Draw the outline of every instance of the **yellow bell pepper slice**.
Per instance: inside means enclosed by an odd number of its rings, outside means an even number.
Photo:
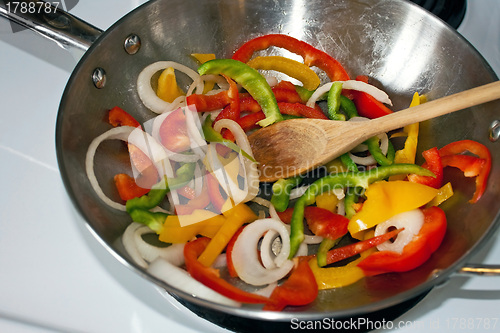
[[[419,127],[419,123],[414,123],[404,127],[402,135],[406,135],[407,137],[403,149],[396,151],[395,156],[394,163],[408,163],[413,164],[415,163],[416,153],[418,141]],[[421,96],[415,91],[411,102],[410,107],[413,107],[421,104],[425,102],[427,97]],[[405,175],[397,175],[389,178],[389,180],[401,180],[405,178]]]
[[[183,215],[180,217],[177,215],[170,215],[167,217],[159,234],[159,240],[166,243],[185,243],[191,240],[198,235],[202,235],[208,237],[214,237],[226,220],[226,218],[222,215],[218,215],[212,212],[205,210],[197,209],[188,215]],[[194,221],[196,221],[181,227],[180,218]]]
[[[397,181],[379,181],[369,185],[365,193],[367,199],[363,204],[362,209],[351,218],[348,225],[348,230],[354,238],[358,238],[362,235],[362,231],[369,229],[397,214],[415,209],[424,205],[431,201],[437,194],[439,190],[422,184],[399,180]]]
[[[318,266],[316,257],[309,260],[309,265],[315,277],[319,290],[338,288],[350,285],[362,279],[365,275],[362,269],[356,265],[372,253],[376,251],[376,248],[372,248],[359,254],[360,258],[350,262],[344,266],[323,268]],[[364,238],[367,239],[373,236],[373,230],[365,234]]]
[[[211,53],[192,53],[191,56],[197,60],[200,64],[202,64],[210,60],[212,60],[216,58],[215,54]]]
[[[264,56],[260,57],[256,57],[246,64],[255,69],[268,70],[274,70],[283,73],[300,81],[307,90],[314,90],[319,86],[320,80],[317,74],[310,68],[306,65],[295,60],[280,56]]]
[[[162,71],[158,80],[158,85],[156,93],[158,97],[165,101],[170,103],[180,96],[184,96],[184,93],[177,83],[174,68],[170,67]]]
[[[212,60],[216,58],[215,54],[195,53],[194,53],[190,55],[199,62],[200,65],[210,60]],[[215,82],[211,81],[205,81],[204,92],[202,93],[206,94],[207,92],[212,90],[215,84]]]
[[[316,205],[317,207],[325,209],[333,213],[336,213],[338,201],[339,201],[335,193],[331,192],[326,192],[322,194],[321,194],[316,197]]]
[[[451,183],[449,182],[448,182],[439,189],[437,194],[427,205],[427,207],[434,206],[438,206],[445,201],[450,198],[454,194]]]
[[[216,234],[212,238],[203,252],[198,259],[203,265],[208,267],[212,265],[215,260],[222,252],[232,237],[243,224],[255,221],[258,217],[246,204],[242,203],[236,205],[230,209],[226,210],[223,209],[223,215],[225,216],[226,220]]]

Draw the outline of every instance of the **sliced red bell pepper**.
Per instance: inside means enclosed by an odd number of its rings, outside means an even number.
[[[198,261],[198,258],[205,249],[210,241],[210,238],[202,237],[187,243],[184,248],[184,255],[187,270],[192,277],[208,287],[225,296],[238,302],[245,303],[268,303],[270,300],[266,297],[241,290],[224,279],[220,278],[218,270],[211,267],[207,267]]]
[[[191,214],[194,210],[199,209],[203,209],[210,204],[210,196],[206,180],[203,185],[201,193],[197,196],[190,200],[185,204],[179,204],[175,205],[175,210],[178,215],[186,215]]]
[[[358,112],[359,116],[366,117],[372,119],[380,117],[389,114],[394,112],[391,110],[382,103],[369,94],[361,91],[350,90],[344,94],[352,98]],[[357,76],[356,80],[368,83],[368,76]]]
[[[282,311],[287,305],[298,306],[306,305],[316,300],[318,293],[318,286],[314,275],[309,265],[308,260],[303,259],[299,261],[297,266],[292,272],[288,279],[281,285],[276,287],[273,291],[270,297],[271,301],[264,306],[262,310],[275,311]]]
[[[237,120],[237,122],[242,128],[245,132],[249,131],[253,129],[260,128],[260,127],[257,123],[261,120],[265,119],[265,115],[262,111],[258,111],[260,112],[251,113],[241,117],[241,118]]]
[[[309,229],[316,235],[328,238],[334,240],[339,238],[345,235],[348,231],[347,227],[349,223],[349,219],[342,215],[336,214],[326,209],[321,208],[314,206],[305,207],[304,216],[308,225]]]
[[[359,116],[360,116],[372,119],[384,116],[394,112],[391,110],[382,103],[369,94],[361,91],[352,91],[353,101],[357,109]]]
[[[324,119],[329,119],[320,109],[313,108],[300,103],[294,103],[278,102],[278,106],[282,114],[309,118]]]
[[[276,88],[287,89],[293,91],[294,91],[298,94],[296,90],[295,86],[292,82],[285,80],[281,80],[278,84],[273,87]]]
[[[424,176],[417,175],[413,174],[408,176],[408,180],[414,182],[429,186],[437,189],[442,186],[443,178],[443,166],[441,158],[438,149],[435,147],[430,149],[423,152],[422,154],[426,162],[421,166],[433,172],[436,177]]]
[[[467,155],[448,155],[441,157],[444,168],[448,166],[459,168],[463,172],[465,177],[475,177],[479,175],[483,169],[486,164],[486,160],[475,156]]]
[[[143,188],[137,185],[134,178],[126,174],[118,174],[114,176],[114,182],[119,194],[120,198],[125,201],[138,197],[140,197],[145,194],[149,192],[149,188]]]
[[[186,97],[186,104],[194,106],[198,112],[215,111],[223,108],[228,105],[231,101],[227,91],[222,91],[218,93],[213,95],[196,94],[192,94]]]
[[[272,90],[275,96],[278,103],[280,102],[295,103],[302,103],[302,100],[296,90],[291,90],[287,88],[275,87],[273,87]]]
[[[222,119],[228,119],[236,121],[240,118],[240,100],[239,95],[238,88],[236,84],[232,79],[225,75],[223,75],[231,87],[228,90],[228,97],[230,98],[230,102],[219,114],[214,121],[214,125],[218,121]],[[224,138],[229,140],[234,141],[234,137],[232,133],[227,129],[223,129],[221,133]]]
[[[317,49],[307,43],[287,35],[279,34],[270,34],[261,36],[248,41],[241,46],[233,55],[232,59],[241,61],[245,63],[249,61],[253,54],[257,51],[266,49],[271,46],[282,48],[299,55],[304,59],[304,63],[309,66],[315,66],[326,72],[326,73],[332,81],[341,81],[348,80],[349,76],[341,64],[335,59],[327,53]]]
[[[178,108],[178,109],[169,114],[163,121],[159,129],[160,142],[168,149],[174,152],[182,152],[186,150],[190,147],[190,140],[187,132],[186,117],[183,112],[182,108]]]
[[[244,112],[248,112],[255,113],[263,111],[257,101],[250,96],[246,96],[244,97],[240,97],[240,110],[242,113]]]
[[[176,190],[178,194],[190,200],[195,198],[196,197],[195,192],[195,190],[191,187],[187,185]]]
[[[141,127],[140,123],[132,116],[121,108],[117,106],[116,106],[109,110],[108,117],[108,121],[111,125],[115,127],[122,126]]]
[[[333,249],[327,252],[326,259],[326,264],[328,265],[351,257],[383,243],[388,240],[396,236],[402,229],[396,229],[379,236],[377,236],[341,247]]]
[[[487,181],[491,168],[491,154],[488,148],[482,144],[478,142],[471,140],[462,140],[453,142],[445,146],[439,150],[440,156],[443,158],[450,155],[457,155],[469,152],[475,155],[484,160],[485,160],[484,164],[476,178],[476,189],[471,200],[469,200],[470,203],[474,203],[478,201],[483,194],[485,190],[487,185]]]
[[[205,177],[206,177],[207,186],[210,198],[210,200],[217,212],[221,212],[226,199],[224,199],[220,192],[219,185],[219,183],[215,177],[211,173],[207,173]]]
[[[228,272],[231,277],[238,277],[238,275],[235,268],[234,269],[234,264],[232,258],[232,253],[236,240],[241,233],[245,227],[247,225],[243,225],[243,226],[239,228],[237,232],[236,232],[228,243],[226,247],[226,256],[227,268]]]
[[[358,264],[367,276],[371,276],[391,272],[405,272],[416,268],[426,262],[430,257],[439,247],[446,233],[447,223],[444,211],[438,207],[433,206],[423,210],[424,216],[424,223],[418,234],[414,237],[412,241],[405,246],[401,254],[391,251],[384,251],[376,252],[370,255]]]
[[[128,148],[130,160],[133,165],[138,172],[138,175],[134,178],[137,185],[143,188],[150,189],[155,184],[159,181],[159,177],[158,172],[156,168],[153,164],[150,158],[141,150],[136,146],[131,144],[127,144]]]
[[[276,212],[283,223],[290,224],[291,222],[294,208],[292,207],[290,207],[285,210],[286,211],[280,212]]]

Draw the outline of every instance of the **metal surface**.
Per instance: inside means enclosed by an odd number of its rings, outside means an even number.
[[[103,31],[62,10],[58,7],[51,6],[49,10],[41,9],[36,5],[32,7],[32,10],[22,10],[19,4],[26,3],[26,8],[30,8],[30,3],[34,4],[41,1],[9,1],[5,0],[0,2],[0,15],[20,25],[25,28],[32,30],[53,41],[62,47],[70,51],[85,52],[100,35]],[[7,6],[8,3],[17,4],[17,6]]]
[[[414,5],[401,1],[339,1],[328,3],[317,1],[173,1],[152,1],[127,16],[102,35],[92,46],[79,63],[68,84],[58,113],[56,142],[59,166],[68,192],[77,209],[100,241],[123,263],[185,300],[214,310],[245,317],[268,320],[313,319],[328,317],[348,317],[386,308],[423,293],[463,267],[468,258],[498,225],[499,199],[498,147],[488,139],[489,126],[498,116],[499,103],[493,102],[466,110],[422,124],[420,147],[442,146],[452,141],[466,138],[480,141],[491,149],[494,161],[488,190],[476,206],[466,203],[473,190],[473,183],[462,178],[457,174],[450,176],[456,180],[454,199],[444,205],[449,221],[448,232],[441,247],[429,261],[417,270],[403,274],[380,276],[363,280],[349,287],[321,292],[316,302],[309,306],[287,310],[281,313],[263,312],[254,307],[228,308],[184,294],[152,278],[129,262],[115,242],[130,221],[128,217],[103,205],[94,194],[85,176],[84,161],[87,146],[92,139],[109,128],[104,119],[107,110],[117,104],[143,122],[154,116],[141,103],[136,92],[136,79],[139,72],[150,63],[159,60],[175,60],[192,67],[197,66],[189,55],[193,53],[214,53],[219,57],[229,57],[234,49],[250,38],[267,33],[285,33],[306,41],[330,53],[342,63],[353,77],[360,74],[368,75],[393,98],[395,110],[406,107],[414,91],[425,93],[431,99],[497,80],[496,76],[478,53],[452,29]],[[103,145],[97,160],[99,165],[97,177],[104,183],[121,168],[127,169],[125,153],[119,143]],[[134,55],[127,54],[123,46],[124,40],[132,33],[141,38],[141,49]],[[91,78],[95,68],[104,68],[107,78],[105,87],[97,90]],[[111,194],[113,190],[109,181],[104,190]]]

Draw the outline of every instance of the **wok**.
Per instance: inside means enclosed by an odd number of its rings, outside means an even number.
[[[176,289],[151,276],[132,262],[117,242],[130,220],[128,216],[103,204],[93,191],[85,174],[85,155],[90,141],[110,127],[105,120],[106,111],[117,105],[128,111],[142,123],[155,116],[140,102],[136,87],[137,76],[144,67],[159,60],[174,60],[196,69],[191,53],[215,53],[219,58],[230,57],[235,49],[250,38],[269,33],[284,33],[305,41],[331,54],[341,62],[352,77],[361,74],[368,75],[391,96],[396,110],[407,106],[414,91],[418,91],[433,99],[497,80],[496,75],[477,51],[451,27],[412,3],[398,0],[308,1],[159,0],[148,2],[122,18],[105,33],[63,12],[47,17],[31,17],[17,21],[49,35],[63,45],[86,51],[72,74],[62,97],[56,125],[56,151],[61,175],[69,196],[85,224],[105,248],[119,261],[145,278],[166,290],[184,303],[214,312],[255,320],[289,322],[292,318],[310,320],[329,317],[342,318],[357,316],[392,307],[419,296],[459,272],[494,272],[496,267],[477,267],[466,262],[498,228],[500,205],[499,167],[500,151],[496,142],[500,103],[492,102],[448,115],[422,124],[419,144],[420,150],[462,139],[472,139],[484,144],[492,151],[493,163],[487,191],[477,204],[472,205],[467,202],[473,191],[474,184],[457,173],[449,172],[457,195],[443,206],[447,214],[449,226],[444,242],[428,262],[416,270],[402,274],[390,274],[364,279],[348,287],[320,292],[318,299],[311,305],[287,309],[279,313],[264,312],[253,306],[232,308],[194,297]],[[117,170],[129,168],[128,160],[118,144],[110,143],[102,147],[96,170],[98,179],[111,179]],[[106,193],[113,193],[111,182],[100,181]],[[181,84],[188,86],[188,79],[180,77]],[[272,54],[281,54],[279,50],[273,50]]]

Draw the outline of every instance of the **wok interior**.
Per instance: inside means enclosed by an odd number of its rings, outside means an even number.
[[[118,105],[143,122],[155,116],[139,100],[136,90],[136,80],[140,71],[150,63],[161,60],[174,60],[196,69],[197,63],[190,57],[190,53],[215,53],[218,58],[230,57],[234,49],[250,38],[269,33],[284,33],[305,41],[331,54],[342,63],[352,77],[367,75],[391,96],[395,110],[407,107],[415,91],[426,94],[430,100],[496,80],[496,76],[478,53],[452,29],[407,1],[242,1],[222,0],[216,1],[170,0],[149,2],[117,23],[96,42],[78,65],[69,82],[59,109],[56,140],[58,157],[62,176],[72,201],[87,223],[111,250],[128,260],[115,241],[130,222],[128,215],[107,207],[95,195],[86,177],[84,162],[87,148],[92,139],[110,128],[105,119],[107,110]],[[499,209],[498,148],[488,140],[488,126],[498,115],[499,102],[493,102],[423,123],[420,128],[419,151],[462,139],[472,139],[487,145],[494,156],[488,189],[482,199],[475,206],[467,203],[474,190],[474,179],[465,179],[459,172],[447,171],[454,184],[455,196],[443,205],[448,217],[449,229],[442,246],[425,265],[414,271],[403,274],[390,274],[362,280],[349,287],[321,292],[316,302],[306,307],[294,308],[269,316],[254,307],[231,309],[191,297],[168,286],[163,287],[188,301],[228,313],[261,319],[318,318],[329,316],[346,316],[368,312],[395,304],[427,290],[463,264],[471,252],[494,227]],[[111,179],[116,172],[129,170],[126,148],[121,142],[108,141],[101,146],[96,161],[96,172],[104,191],[114,198],[118,198]],[[122,42],[131,33],[138,34],[143,44],[136,55],[126,54]],[[96,89],[91,82],[91,75],[96,66],[105,69],[108,81],[103,89]],[[285,54],[282,50],[270,49],[267,54]],[[181,82],[187,86],[188,81],[180,75]]]

